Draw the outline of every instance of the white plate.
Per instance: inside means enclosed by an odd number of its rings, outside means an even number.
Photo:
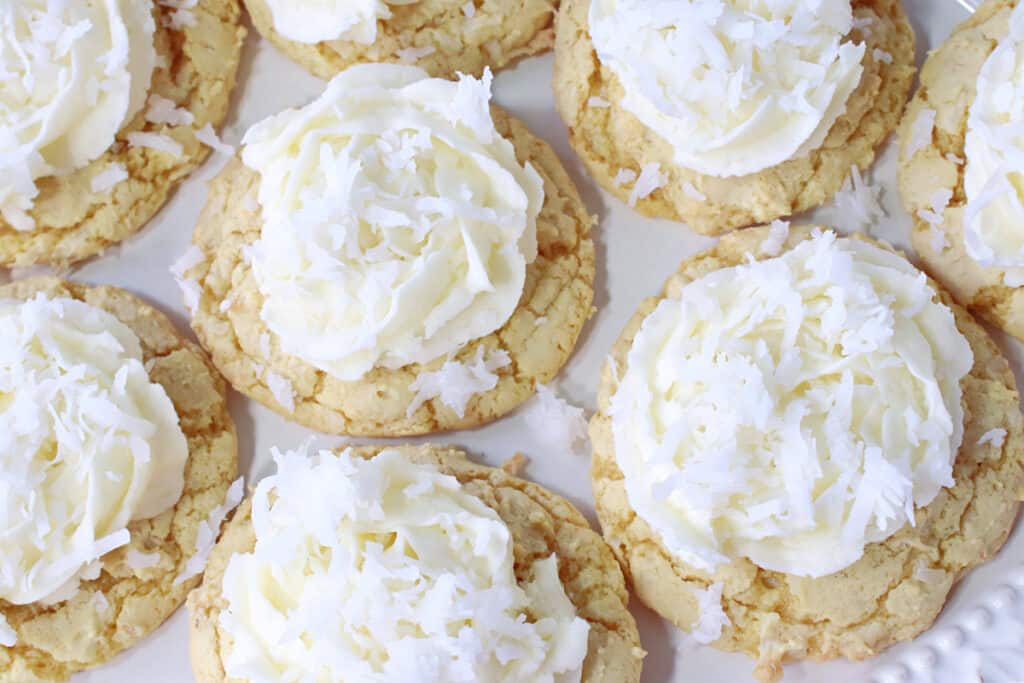
[[[678,224],[646,219],[598,190],[569,149],[563,124],[555,113],[550,86],[552,59],[549,55],[527,61],[495,78],[495,100],[528,123],[533,131],[551,143],[572,173],[590,210],[602,219],[594,234],[598,246],[597,313],[585,328],[576,351],[558,384],[564,396],[592,411],[599,368],[613,342],[641,299],[659,291],[664,279],[675,270],[680,260],[713,244],[713,240],[697,236]],[[963,580],[935,627],[915,642],[895,647],[870,662],[789,665],[786,683],[928,681],[1010,683],[1024,680],[1024,539],[1018,531],[1001,555]],[[218,165],[214,159],[185,183],[140,236],[77,270],[72,276],[80,281],[120,285],[158,304],[184,329],[188,323],[181,297],[167,269],[185,249],[205,196],[205,184]],[[586,458],[548,452],[531,436],[521,416],[513,414],[484,429],[436,436],[433,440],[463,445],[486,463],[498,464],[519,450],[533,457],[525,474],[570,499],[594,519]],[[323,84],[295,66],[252,32],[246,45],[235,106],[222,136],[235,145],[248,126],[285,107],[304,104],[319,92]],[[633,604],[647,651],[643,682],[746,683],[754,663],[746,657],[682,644],[674,628],[641,606]],[[107,666],[76,676],[73,683],[110,683],[114,682],[183,683],[193,680],[187,653],[187,618],[184,608],[151,637]],[[250,485],[269,472],[271,446],[291,447],[315,434],[285,421],[252,401],[234,395],[230,401],[240,437],[241,469]],[[919,60],[968,15],[962,0],[908,0],[906,4],[917,32]],[[900,207],[895,188],[895,148],[888,145],[873,175],[885,187],[884,202],[892,218],[883,236],[901,246],[908,246],[909,219]],[[1021,368],[1022,349],[1014,343],[1004,345]],[[316,435],[317,445],[339,445],[343,439]]]

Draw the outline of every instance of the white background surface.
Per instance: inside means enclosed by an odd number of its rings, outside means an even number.
[[[552,58],[548,55],[523,61],[517,68],[499,73],[495,81],[495,100],[520,118],[555,148],[577,183],[589,210],[601,218],[594,235],[597,246],[596,314],[585,327],[575,354],[557,382],[562,396],[592,411],[600,364],[640,300],[657,292],[682,259],[714,243],[675,223],[644,219],[597,189],[569,148],[564,127],[554,110],[550,85]],[[1024,536],[1019,529],[999,558],[970,575],[955,592],[935,628],[915,643],[898,646],[867,663],[793,664],[786,669],[786,683],[932,681],[967,682],[1003,683],[1024,681]],[[160,306],[184,329],[188,318],[168,268],[186,248],[206,192],[205,184],[219,165],[215,158],[185,182],[151,224],[135,238],[71,273],[74,280],[123,286]],[[593,520],[587,458],[548,451],[530,434],[520,414],[513,414],[487,427],[473,431],[438,435],[429,440],[463,446],[479,459],[495,466],[519,450],[532,458],[525,475],[568,497]],[[221,136],[236,145],[248,126],[286,107],[305,104],[322,90],[322,83],[290,63],[252,31],[244,53],[235,105]],[[747,658],[685,643],[675,629],[633,600],[646,657],[643,682],[747,683],[754,663]],[[108,665],[76,676],[72,683],[185,683],[193,680],[187,656],[187,613],[183,608],[149,639]],[[235,394],[230,402],[239,433],[240,467],[250,485],[269,472],[271,446],[292,447],[314,434]],[[906,4],[918,36],[919,63],[929,47],[937,45],[967,13],[955,0],[908,0]],[[891,217],[879,233],[898,245],[907,247],[909,219],[900,207],[895,187],[895,146],[890,142],[876,167],[873,178],[885,187],[883,199]],[[1000,338],[1020,369],[1021,349]],[[343,445],[342,438],[317,436],[316,445]]]

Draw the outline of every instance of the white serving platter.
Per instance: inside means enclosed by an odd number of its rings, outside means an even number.
[[[680,224],[644,218],[601,191],[587,175],[569,147],[564,126],[554,110],[551,88],[551,55],[527,60],[495,78],[495,99],[554,147],[574,178],[590,210],[601,218],[594,234],[598,249],[595,314],[585,328],[576,352],[556,383],[561,395],[588,411],[593,411],[599,368],[623,325],[643,298],[655,294],[683,258],[711,246],[714,240],[696,235]],[[869,661],[795,664],[787,667],[784,683],[1024,683],[1024,531],[1017,529],[1000,556],[967,577],[956,590],[934,627],[915,641],[899,645]],[[220,163],[214,158],[183,184],[160,214],[136,238],[75,270],[70,276],[82,282],[123,286],[160,306],[185,330],[188,318],[178,290],[167,269],[184,252],[205,197],[207,183]],[[497,465],[520,450],[532,459],[524,475],[569,498],[594,521],[587,457],[548,450],[518,412],[478,430],[437,435],[428,440],[461,445],[487,464]],[[305,104],[324,87],[251,31],[245,50],[234,105],[221,137],[235,145],[249,126],[285,107]],[[633,600],[646,656],[643,683],[752,683],[752,660],[689,643],[678,631]],[[186,683],[193,680],[187,651],[187,614],[183,608],[151,637],[105,666],[73,677],[73,683]],[[238,426],[241,470],[251,485],[271,471],[270,447],[293,447],[312,436],[318,446],[340,446],[344,439],[319,435],[288,422],[236,393],[231,398],[231,410]],[[955,25],[967,17],[972,0],[904,0],[918,36],[918,60],[947,37]],[[877,234],[903,248],[909,247],[909,218],[899,205],[895,182],[895,146],[890,140],[871,175],[884,188],[883,201],[890,217]],[[997,334],[1021,378],[1024,367],[1024,347]]]

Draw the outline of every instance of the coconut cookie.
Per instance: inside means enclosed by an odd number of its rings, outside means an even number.
[[[0,683],[64,681],[73,673],[100,664],[144,638],[170,615],[197,584],[205,558],[215,540],[228,498],[242,496],[241,479],[228,491],[237,469],[236,434],[226,406],[225,386],[198,346],[184,339],[164,316],[120,288],[85,286],[39,277],[0,287],[0,539]]]
[[[431,446],[332,451],[274,453],[278,472],[262,482],[229,525],[212,554],[203,585],[189,597],[192,666],[198,683],[276,683],[286,671],[288,680],[348,679],[431,682],[539,681],[638,683],[643,653],[620,570],[607,546],[572,505],[541,487],[499,470],[471,463],[461,451]]]
[[[950,38],[930,55],[921,72],[921,86],[907,110],[901,129],[899,184],[903,202],[914,219],[913,244],[927,270],[972,312],[1024,340],[1024,229],[1024,202],[1020,180],[1024,139],[1013,127],[1024,121],[1024,79],[1019,65],[1024,57],[1024,5],[1008,1],[984,3],[971,18],[959,26]]]
[[[291,419],[323,432],[388,436],[415,434],[480,425],[508,412],[532,395],[535,385],[549,381],[568,358],[591,308],[595,253],[589,234],[592,221],[554,152],[517,121],[489,105],[489,79],[432,80],[419,68],[394,65],[359,65],[336,77],[317,101],[259,123],[246,136],[241,157],[212,182],[207,203],[179,271],[196,332],[221,371],[237,389]]]
[[[253,22],[259,32],[289,57],[320,78],[329,79],[354,64],[367,62],[416,64],[433,76],[453,78],[459,73],[480,76],[488,66],[496,69],[509,65],[520,58],[548,51],[554,43],[553,21],[557,3],[553,0],[374,0],[318,2],[311,0],[244,0]]]
[[[880,144],[897,125],[914,72],[914,34],[899,0],[830,0],[812,3],[788,0],[755,3],[748,0],[677,2],[673,0],[568,0],[562,3],[556,22],[554,89],[557,108],[569,128],[570,142],[603,188],[647,215],[684,221],[701,234],[714,234],[800,212],[824,202],[839,189],[853,167],[869,167]]]
[[[98,253],[138,231],[164,203],[173,187],[205,158],[211,145],[220,145],[213,130],[226,114],[245,32],[239,24],[240,10],[236,0],[205,0],[195,3],[112,0],[108,2],[28,0],[6,4],[0,12],[0,72],[5,73],[0,99],[0,189],[0,266],[26,266],[43,262],[62,267]]]
[[[786,660],[867,657],[924,631],[937,616],[956,580],[993,555],[1005,541],[1024,495],[1024,441],[1018,394],[1010,368],[984,330],[946,294],[900,256],[867,240],[837,238],[835,233],[778,224],[726,236],[714,249],[685,261],[660,298],[645,301],[620,338],[602,378],[598,413],[591,422],[594,493],[603,530],[640,599],[703,643],[756,656],[758,680],[776,681]]]

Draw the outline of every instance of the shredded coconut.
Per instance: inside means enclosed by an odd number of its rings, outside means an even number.
[[[293,385],[288,379],[272,371],[267,370],[264,374],[264,379],[268,388],[278,403],[289,412],[293,412],[295,407],[295,394]]]
[[[832,222],[847,232],[868,232],[870,227],[886,217],[886,213],[880,202],[881,188],[870,183],[865,179],[856,165],[852,165],[849,174],[834,197],[832,204]]]
[[[105,594],[101,591],[96,591],[91,595],[90,602],[99,614],[103,614],[109,610],[110,604]]]
[[[230,309],[233,304],[233,297],[229,296],[222,300],[218,308],[221,313],[225,313],[230,310]]]
[[[163,21],[163,25],[171,30],[180,31],[187,27],[191,27],[196,25],[197,21],[193,13],[185,9],[178,9],[168,14]]]
[[[630,206],[635,206],[637,201],[645,198],[665,184],[668,179],[666,175],[660,172],[660,164],[656,162],[644,164],[629,196],[628,202]]]
[[[243,199],[241,203],[241,207],[246,211],[253,213],[257,212],[259,209],[259,205],[257,199],[251,195],[246,195]]]
[[[1024,285],[1024,270],[1020,269],[1006,270],[1003,276],[1003,282],[1006,287],[1019,287]]]
[[[182,145],[172,138],[166,135],[162,134],[146,132],[131,132],[126,135],[129,145],[136,148],[148,148],[167,153],[171,155],[180,157],[183,153],[183,149]]]
[[[113,189],[119,183],[127,179],[129,175],[124,165],[118,162],[112,162],[102,171],[96,174],[92,179],[90,185],[91,191],[95,193],[106,193]]]
[[[765,255],[773,257],[779,255],[789,234],[790,223],[788,221],[774,220],[771,224],[768,237],[763,240],[760,245],[760,252]]]
[[[14,646],[17,642],[17,634],[10,626],[4,614],[0,613],[0,646],[9,648]]]
[[[535,326],[538,327],[542,326],[548,322],[548,320],[547,316],[542,316],[535,319]]]
[[[631,169],[623,168],[618,170],[613,179],[613,184],[617,187],[627,184],[633,183],[636,180],[637,176],[636,172]]]
[[[914,568],[913,577],[920,582],[931,585],[940,584],[946,580],[947,574],[942,570],[929,567],[925,560],[919,559],[916,563]]]
[[[474,2],[466,2],[461,8],[464,15],[468,18],[472,18],[475,14],[476,9]]]
[[[917,211],[917,216],[931,225],[933,230],[944,223],[944,212],[953,194],[951,190],[947,188],[937,189],[932,195],[930,199],[931,209],[922,209]]]
[[[876,61],[888,64],[893,64],[893,56],[888,52],[878,48],[873,49],[873,57]]]
[[[956,165],[964,165],[964,159],[950,152],[950,153],[945,154],[945,159]]]
[[[1005,441],[1007,434],[1007,430],[1003,428],[994,428],[984,433],[977,442],[977,445],[991,444],[994,448],[998,449],[1002,447]]]
[[[949,245],[944,231],[935,224],[929,221],[929,237],[931,248],[937,253],[942,253]]]
[[[611,106],[611,102],[606,99],[602,98],[598,96],[590,96],[587,103],[589,107],[602,108],[607,108]]]
[[[866,36],[870,34],[870,30],[874,23],[875,19],[873,16],[869,16],[857,17],[855,16],[852,23],[853,29],[859,31]]]
[[[936,116],[936,110],[924,107],[918,114],[911,126],[909,139],[907,144],[906,153],[906,158],[911,158],[921,150],[927,147],[931,144]]]
[[[422,58],[434,53],[437,49],[433,46],[426,46],[422,47],[412,47],[396,50],[395,54],[402,63],[413,64]]]
[[[196,550],[186,563],[182,571],[173,581],[174,587],[181,584],[204,571],[209,555],[213,548],[219,535],[222,522],[226,519],[229,513],[239,505],[244,495],[244,479],[240,477],[232,483],[227,492],[224,502],[211,510],[207,519],[201,522],[198,528],[196,538]]]
[[[186,306],[193,315],[198,309],[201,293],[201,289],[197,281],[184,275],[193,267],[204,261],[204,254],[197,246],[191,245],[187,251],[172,265],[170,271],[182,292]]]
[[[694,591],[698,606],[698,619],[691,628],[691,634],[694,640],[701,644],[709,644],[719,639],[723,629],[732,623],[722,607],[722,601],[723,583],[715,582],[705,590]]]
[[[468,364],[453,360],[446,361],[438,371],[420,373],[409,387],[417,393],[405,411],[407,416],[413,415],[418,408],[428,400],[438,398],[460,417],[464,417],[466,406],[472,396],[492,389],[497,385],[498,376],[494,371],[512,364],[507,352],[503,350],[492,351],[485,360],[483,347],[478,347],[476,355],[472,363]]]
[[[699,190],[689,181],[684,181],[682,185],[682,189],[687,196],[701,202],[706,201],[706,195]]]
[[[209,147],[216,153],[229,157],[233,156],[235,152],[235,148],[221,140],[213,128],[212,124],[208,123],[201,128],[195,131],[196,140]]]
[[[152,93],[147,100],[148,106],[145,117],[148,122],[159,124],[167,124],[173,126],[190,126],[194,121],[194,115],[186,109],[177,107],[176,102]]]
[[[583,409],[570,404],[562,398],[548,385],[537,384],[535,397],[527,403],[524,412],[524,416],[528,429],[556,453],[570,453],[579,454],[584,451],[587,440],[587,421]]]
[[[271,342],[269,333],[264,332],[260,334],[258,341],[261,355],[266,359],[271,358]]]
[[[160,553],[143,553],[134,549],[129,549],[125,555],[125,562],[132,570],[143,570],[151,568],[159,564],[161,557]]]

